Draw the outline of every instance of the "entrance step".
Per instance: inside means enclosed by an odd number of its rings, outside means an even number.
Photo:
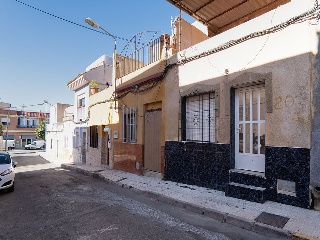
[[[265,188],[267,187],[267,182],[264,173],[250,171],[244,170],[233,169],[229,170],[229,182],[240,183],[238,184],[248,185]]]
[[[228,196],[246,200],[254,202],[262,203],[266,201],[266,196],[267,182],[264,174],[262,173],[244,170],[233,169],[229,171],[229,183],[226,190],[225,195]]]
[[[225,194],[227,196],[254,202],[262,203],[266,201],[265,196],[266,188],[253,186],[254,185],[247,185],[238,183],[230,182],[227,187]]]

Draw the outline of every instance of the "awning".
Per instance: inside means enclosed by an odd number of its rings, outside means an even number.
[[[36,140],[36,136],[34,135],[21,135],[21,139],[32,139]]]
[[[6,137],[5,133],[3,136],[3,140],[7,140],[5,139],[10,140],[14,140],[14,135],[9,135]]]
[[[166,0],[199,21],[208,26],[209,37],[216,35],[252,19],[261,15],[277,7],[286,3],[290,2],[292,0],[195,0]]]

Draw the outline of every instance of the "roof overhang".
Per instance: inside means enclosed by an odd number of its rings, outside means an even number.
[[[84,74],[86,73],[80,73],[79,75],[72,80],[67,83],[67,87],[71,90],[74,91],[85,85],[89,83],[89,81],[85,79]]]
[[[208,26],[208,32],[209,37],[216,35],[252,19],[261,15],[291,1],[292,0],[195,0],[166,0],[197,20]]]

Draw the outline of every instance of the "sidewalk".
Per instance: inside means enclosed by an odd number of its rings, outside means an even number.
[[[227,223],[263,234],[274,235],[272,236],[283,237],[288,236],[294,239],[320,239],[320,212],[291,206],[268,201],[262,204],[246,201],[234,198],[226,197],[223,192],[210,189],[167,181],[150,177],[142,176],[116,170],[112,170],[101,167],[95,167],[82,164],[62,164],[60,167],[88,175],[107,181],[115,183],[123,187],[136,189],[147,193],[158,200],[183,207],[190,210]]]

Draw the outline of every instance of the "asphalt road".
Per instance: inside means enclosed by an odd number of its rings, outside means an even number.
[[[15,192],[11,193],[0,191],[0,239],[78,239],[82,240],[97,239],[173,239],[179,240],[198,239],[273,239],[224,223],[220,222],[169,204],[158,201],[141,192],[131,189],[120,188],[120,186],[74,172],[62,169],[29,152],[26,154],[22,153],[13,155],[13,159],[18,163],[15,185]]]

